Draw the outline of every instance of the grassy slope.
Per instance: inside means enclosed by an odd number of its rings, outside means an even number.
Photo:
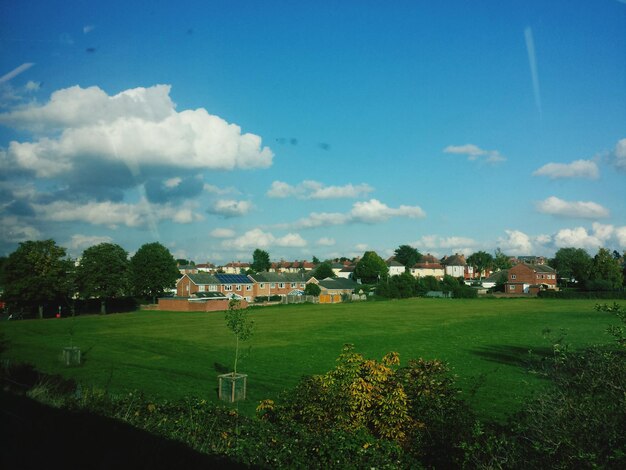
[[[529,350],[548,351],[550,344],[541,333],[548,327],[558,336],[561,328],[567,330],[567,342],[575,347],[611,341],[604,332],[611,319],[593,311],[594,301],[563,301],[531,299],[481,299],[477,300],[411,299],[398,301],[316,306],[312,305],[288,306],[254,309],[255,333],[243,346],[245,356],[238,369],[249,374],[249,400],[240,406],[243,411],[252,412],[259,399],[276,397],[281,390],[293,386],[301,375],[325,372],[331,368],[344,343],[352,343],[366,356],[379,358],[391,350],[399,352],[404,363],[410,358],[439,358],[449,362],[465,390],[469,390],[478,382],[481,386],[471,402],[488,416],[498,417],[515,407],[521,398],[542,385],[541,380],[526,372],[525,363]],[[3,357],[32,363],[44,371],[73,377],[84,384],[105,387],[114,392],[138,388],[151,396],[170,398],[192,395],[216,399],[217,374],[229,370],[233,361],[234,337],[226,328],[223,313],[136,312],[129,314],[11,322],[2,322],[0,329],[9,343]],[[60,352],[69,342],[68,328],[74,323],[74,343],[82,348],[85,360],[81,368],[65,368],[60,362]]]

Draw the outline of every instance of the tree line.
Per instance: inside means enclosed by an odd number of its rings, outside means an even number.
[[[28,241],[20,243],[17,249],[2,261],[0,276],[3,289],[2,297],[10,312],[29,314],[35,313],[38,318],[42,318],[44,309],[52,305],[74,313],[76,301],[82,299],[100,299],[100,313],[107,313],[107,301],[132,296],[156,302],[157,297],[163,295],[166,290],[174,287],[179,274],[176,262],[169,250],[158,242],[143,244],[132,257],[121,246],[111,243],[102,243],[85,249],[78,261],[71,259],[64,247],[58,246],[53,239],[38,241]]]

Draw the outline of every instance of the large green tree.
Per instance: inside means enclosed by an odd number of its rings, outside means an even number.
[[[585,250],[580,248],[567,247],[559,249],[555,254],[555,256],[550,262],[551,266],[556,269],[559,278],[574,279],[580,283],[586,282],[589,278],[592,262],[592,258]]]
[[[415,264],[419,262],[422,256],[420,252],[415,248],[408,245],[400,245],[394,252],[395,260],[403,265],[408,269],[415,265]]]
[[[156,298],[164,293],[165,289],[175,287],[176,281],[180,276],[175,260],[169,250],[164,246],[157,242],[142,245],[130,261],[130,283],[134,293],[139,296],[151,298],[154,304],[156,302]]]
[[[609,289],[616,289],[622,286],[623,278],[622,269],[618,261],[614,258],[609,250],[605,248],[600,248],[594,257],[591,266],[589,280],[597,285],[601,283],[605,285]]]
[[[374,251],[366,251],[363,256],[356,265],[355,270],[355,277],[365,283],[375,283],[381,280],[387,279],[388,275],[388,268],[385,261]]]
[[[509,256],[503,253],[500,248],[496,248],[495,255],[493,261],[493,266],[494,270],[498,271],[508,269],[512,267],[512,264],[510,260]]]
[[[254,250],[252,258],[254,259],[251,265],[251,268],[255,273],[267,271],[269,270],[271,266],[270,257],[268,252],[258,248]]]
[[[480,279],[482,279],[482,275],[485,270],[493,267],[494,259],[492,255],[484,251],[478,251],[470,255],[467,259],[467,263],[475,269],[479,273]]]
[[[37,308],[37,317],[42,319],[44,305],[53,302],[65,302],[72,295],[74,263],[66,256],[66,249],[56,245],[55,241],[50,239],[41,241],[28,241],[20,243],[17,249],[9,255],[4,265],[4,299],[13,307],[31,309]]]
[[[313,275],[316,279],[320,280],[328,278],[332,278],[336,277],[331,264],[329,261],[324,261],[313,271]]]
[[[84,298],[99,298],[101,302],[101,313],[106,314],[106,300],[125,295],[128,290],[128,277],[129,265],[128,254],[120,245],[109,243],[101,243],[84,250],[77,271],[77,284],[80,295]]]

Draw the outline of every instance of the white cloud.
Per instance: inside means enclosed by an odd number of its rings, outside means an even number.
[[[365,195],[373,191],[373,188],[366,184],[353,185],[349,184],[342,186],[326,186],[322,183],[315,181],[307,180],[297,185],[293,186],[281,181],[274,181],[267,192],[267,196],[273,198],[280,198],[295,197],[303,199],[325,199],[348,198],[357,198]]]
[[[593,223],[590,230],[583,227],[568,228],[559,230],[554,237],[554,244],[556,248],[569,247],[583,248],[592,251],[596,250],[601,247],[614,246],[616,245],[622,249],[626,248],[626,226],[617,227],[607,224]]]
[[[182,178],[178,177],[174,177],[174,178],[167,179],[164,183],[165,187],[170,188],[174,188],[178,186],[179,186],[182,181]]]
[[[177,223],[186,224],[195,221],[202,220],[202,216],[193,212],[191,204],[179,206],[151,204],[145,201],[141,201],[135,204],[106,201],[101,202],[93,201],[85,203],[75,203],[67,201],[56,201],[49,204],[32,204],[33,208],[41,220],[57,222],[84,222],[94,225],[103,225],[114,229],[119,226],[134,227],[143,227],[150,226],[162,220],[170,220]]]
[[[335,238],[323,237],[316,242],[316,245],[321,246],[334,246],[336,243]]]
[[[208,211],[210,213],[220,215],[227,218],[243,216],[250,212],[253,206],[251,202],[247,201],[227,200],[217,200],[213,205]]]
[[[254,248],[283,247],[304,247],[307,243],[298,233],[289,233],[282,237],[276,237],[270,233],[257,228],[247,232],[239,237],[229,240],[222,241],[222,247],[234,250],[242,250]]]
[[[615,164],[616,167],[621,170],[626,171],[626,138],[618,141],[615,148],[614,152]]]
[[[211,114],[202,108],[177,112],[169,95],[170,85],[157,85],[152,87],[130,89],[113,96],[108,95],[98,87],[81,88],[76,86],[54,92],[46,105],[30,104],[0,115],[0,123],[10,126],[50,134],[30,142],[10,142],[7,154],[9,164],[21,169],[32,170],[38,177],[52,177],[72,170],[89,161],[112,164],[123,162],[133,168],[154,166],[193,169],[219,169],[223,170],[265,168],[272,164],[273,152],[267,147],[261,147],[261,137],[248,133],[242,134],[240,127]]]
[[[558,163],[549,163],[536,170],[533,174],[535,176],[545,176],[551,179],[572,178],[599,179],[599,170],[597,165],[594,161],[580,159],[568,164]]]
[[[505,161],[505,157],[501,155],[499,151],[495,150],[485,150],[473,144],[464,144],[466,145],[454,146],[447,146],[443,151],[444,153],[466,155],[471,162],[477,160],[481,157],[485,157],[484,160],[489,163],[497,163]]]
[[[26,222],[15,216],[4,216],[0,218],[0,240],[5,243],[9,242],[13,243],[40,239],[41,235],[40,231],[36,228],[26,223]]]
[[[396,209],[388,207],[387,205],[375,199],[372,199],[368,201],[355,203],[350,213],[350,217],[352,221],[368,223],[378,223],[387,220],[392,217],[422,218],[426,216],[425,212],[418,206],[408,206],[402,205]]]
[[[28,81],[24,87],[26,91],[31,92],[37,91],[41,88],[41,83],[32,81]]]
[[[461,253],[467,255],[473,253],[478,245],[476,241],[470,238],[457,236],[443,237],[435,235],[427,235],[410,244],[422,252],[427,252],[437,256],[454,252],[455,253]]]
[[[203,186],[203,190],[209,193],[221,195],[230,194],[239,194],[239,191],[235,188],[231,187],[225,188],[221,188],[217,186],[205,183]]]
[[[112,238],[108,236],[89,236],[80,234],[76,234],[71,237],[69,244],[69,247],[74,250],[81,250],[103,243],[112,243]]]
[[[364,243],[360,243],[355,245],[355,249],[359,251],[366,251],[368,247],[368,245]]]
[[[498,238],[498,245],[502,250],[505,253],[509,255],[531,255],[535,253],[535,247],[532,239],[529,235],[517,230],[505,230],[506,238]]]
[[[307,217],[299,220],[292,224],[281,224],[279,227],[285,228],[290,227],[301,229],[306,228],[312,228],[324,226],[341,225],[351,223],[364,223],[371,224],[380,223],[394,217],[422,218],[426,216],[425,212],[418,206],[410,206],[402,205],[397,208],[392,208],[374,198],[368,201],[356,202],[348,213],[312,213]]]
[[[609,216],[609,211],[602,206],[594,202],[572,201],[567,201],[551,196],[543,201],[537,202],[536,207],[539,212],[560,217],[581,218],[591,218],[589,219],[605,218]]]
[[[233,237],[237,234],[234,230],[226,228],[216,228],[210,232],[210,236],[214,237],[215,238],[231,238]]]

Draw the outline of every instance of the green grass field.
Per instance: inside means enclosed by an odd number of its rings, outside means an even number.
[[[368,357],[380,358],[389,351],[399,351],[403,364],[410,358],[437,358],[447,361],[458,378],[459,385],[467,392],[479,385],[475,394],[466,394],[470,402],[485,417],[500,418],[516,408],[522,399],[545,385],[541,379],[527,371],[528,351],[548,353],[552,348],[543,331],[550,328],[555,339],[565,330],[567,343],[575,348],[612,342],[605,331],[612,318],[593,310],[596,301],[577,300],[505,299],[411,299],[396,301],[325,305],[283,306],[251,309],[256,328],[252,338],[242,345],[244,356],[237,369],[249,375],[248,400],[238,406],[243,412],[251,414],[260,399],[277,397],[281,391],[294,385],[302,375],[324,372],[332,368],[344,343],[353,343],[358,351]],[[7,344],[2,358],[31,363],[43,371],[74,378],[84,385],[105,388],[114,393],[137,389],[154,398],[201,397],[217,401],[217,374],[230,371],[234,357],[234,336],[226,327],[223,313],[187,313],[146,311],[124,314],[41,320],[3,321],[0,330]],[[60,360],[62,348],[70,344],[69,329],[74,327],[73,343],[83,349],[84,365],[67,369]]]

